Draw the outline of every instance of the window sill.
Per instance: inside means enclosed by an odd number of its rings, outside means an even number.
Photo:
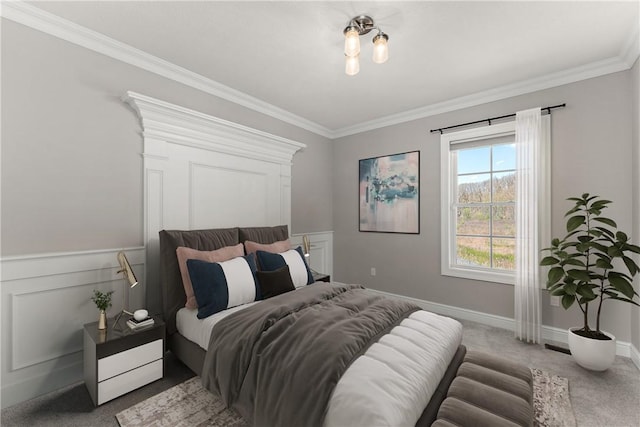
[[[442,268],[441,275],[481,281],[493,282],[508,285],[515,285],[515,275],[512,273],[482,270],[478,269],[454,267],[450,267],[448,268]]]

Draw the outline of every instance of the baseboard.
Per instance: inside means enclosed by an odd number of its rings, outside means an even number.
[[[437,303],[415,298],[373,289],[368,289],[369,291],[391,297],[398,298],[410,301],[424,309],[435,313],[463,320],[472,321],[490,326],[506,329],[511,331],[515,330],[515,320],[510,318],[443,304]],[[551,341],[568,345],[568,331],[557,327],[542,325],[542,338],[546,341]],[[617,341],[616,354],[619,356],[630,358],[640,371],[640,353],[630,342]]]

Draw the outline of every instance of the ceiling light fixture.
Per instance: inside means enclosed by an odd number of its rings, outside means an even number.
[[[345,36],[345,46],[344,50],[345,58],[345,73],[350,76],[356,75],[359,71],[359,55],[361,50],[359,37],[366,34],[375,29],[379,32],[372,40],[374,45],[373,56],[373,62],[380,64],[388,61],[388,35],[382,32],[378,26],[376,25],[371,17],[363,15],[352,18],[343,32]]]

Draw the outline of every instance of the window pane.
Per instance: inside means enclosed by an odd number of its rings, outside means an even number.
[[[479,172],[486,172],[490,171],[490,161],[491,147],[489,146],[459,150],[457,153],[458,164],[457,165],[458,174],[467,174]]]
[[[458,203],[462,204],[471,203],[489,203],[491,191],[490,184],[490,174],[479,174],[475,175],[458,176]]]
[[[516,179],[515,172],[502,172],[493,174],[493,202],[515,202],[516,185],[515,181]]]
[[[493,268],[505,270],[515,270],[515,239],[495,238],[493,240]]]
[[[505,206],[495,206],[492,208],[493,212],[492,235],[496,236],[500,236],[515,237],[515,205],[507,205]]]
[[[493,170],[496,171],[512,170],[516,168],[516,161],[515,144],[502,144],[493,146]]]
[[[481,237],[456,237],[456,252],[457,256],[456,263],[463,266],[469,266],[490,267],[490,239]]]
[[[456,234],[461,235],[463,234],[468,235],[480,235],[489,236],[490,232],[490,206],[485,207],[467,207],[457,208],[457,219]]]

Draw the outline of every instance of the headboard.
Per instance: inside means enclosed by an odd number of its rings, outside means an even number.
[[[304,148],[304,144],[221,119],[133,92],[128,92],[122,99],[136,111],[141,121],[144,143],[143,161],[144,165],[144,241],[146,250],[145,275],[147,309],[152,313],[163,313],[163,293],[160,286],[161,280],[159,230],[201,230],[240,227],[291,225],[291,167],[294,154]],[[236,244],[242,241],[238,233]],[[176,237],[169,234],[165,238]]]
[[[176,254],[176,249],[181,246],[204,251],[216,250],[226,246],[232,246],[248,240],[266,244],[288,239],[288,225],[281,225],[272,227],[229,228],[223,229],[193,230],[188,231],[178,230],[163,230],[159,232],[160,254],[160,278],[163,307],[162,312],[166,325],[168,335],[173,334],[176,330],[175,316],[177,311],[185,306],[186,298]]]

